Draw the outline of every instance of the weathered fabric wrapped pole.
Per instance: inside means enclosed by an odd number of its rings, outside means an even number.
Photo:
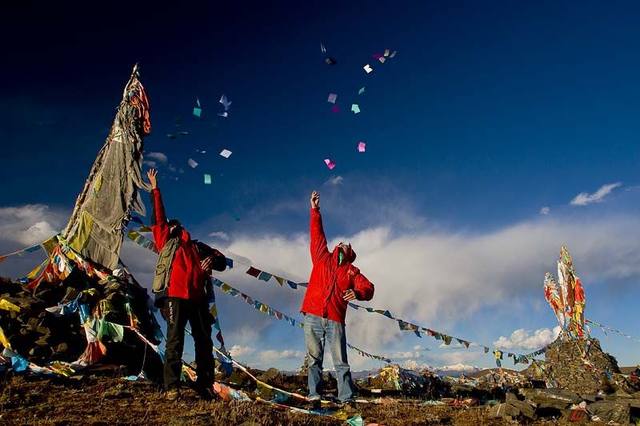
[[[78,197],[71,217],[62,235],[69,245],[84,257],[109,269],[116,268],[123,239],[123,230],[132,211],[144,215],[144,206],[140,198],[140,189],[151,190],[143,180],[141,168],[142,164],[143,138],[149,134],[151,129],[149,114],[150,109],[147,95],[139,79],[138,66],[136,65],[126,86],[110,132],[92,167],[83,189]]]

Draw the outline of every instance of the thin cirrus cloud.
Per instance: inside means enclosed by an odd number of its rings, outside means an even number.
[[[623,185],[621,182],[616,182],[603,185],[595,192],[593,193],[582,192],[577,195],[571,200],[570,205],[577,206],[585,206],[590,204],[603,202],[605,198],[615,189]]]

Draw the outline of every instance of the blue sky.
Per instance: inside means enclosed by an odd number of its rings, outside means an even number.
[[[0,163],[0,218],[5,222],[0,248],[15,249],[28,239],[25,229],[45,233],[62,225],[107,133],[131,65],[139,60],[152,107],[153,134],[145,140],[146,152],[163,152],[169,160],[159,164],[162,189],[169,214],[180,218],[195,236],[252,259],[264,269],[307,279],[308,261],[305,243],[309,192],[319,189],[328,236],[360,242],[358,264],[378,287],[372,306],[387,307],[407,318],[488,345],[522,327],[530,333],[555,324],[541,294],[544,271],[553,270],[560,244],[568,243],[588,295],[587,316],[631,333],[639,327],[634,301],[640,294],[637,172],[640,101],[637,76],[638,5],[631,2],[543,2],[351,2],[284,2],[278,5],[210,6],[186,3],[164,8],[154,6],[110,7],[94,11],[57,5],[25,6],[9,11],[9,25],[2,29],[7,63],[0,71],[0,138],[5,148]],[[294,340],[286,326],[267,319],[240,302],[219,296],[228,342],[245,350],[239,358],[253,364],[295,368],[300,364],[296,351],[303,351],[301,334]],[[438,349],[434,341],[399,334],[392,323],[369,323],[365,315],[350,311],[351,342],[373,352],[404,355],[417,363],[491,365],[491,358]],[[296,312],[301,295],[254,283],[238,273],[227,279],[285,312]],[[602,344],[625,364],[637,363],[639,344],[611,336]],[[620,182],[621,186],[586,206],[569,205],[580,192],[593,194],[604,185]],[[129,246],[123,255],[147,279],[153,260]],[[232,101],[229,118],[218,117],[222,93]],[[20,262],[0,264],[0,274],[19,275]],[[381,65],[372,56],[388,48],[399,53]],[[333,67],[323,63],[320,42],[338,62]],[[327,94],[336,92],[341,112],[332,113]],[[197,97],[204,107],[201,120],[190,114]],[[408,356],[417,344],[431,349],[422,357]],[[191,134],[170,140],[165,134],[185,130]],[[213,174],[213,186],[204,186],[202,173]],[[224,147],[234,152],[228,160],[216,155]],[[338,165],[330,172],[322,159],[331,157]],[[356,144],[366,140],[367,153],[358,154]],[[360,104],[361,114],[350,113],[351,102]],[[370,75],[361,69],[367,62],[375,68]],[[187,165],[188,157],[200,163],[195,170]],[[549,215],[538,213],[547,205]]]

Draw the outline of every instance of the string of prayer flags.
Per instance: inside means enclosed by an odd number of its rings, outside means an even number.
[[[329,170],[333,170],[336,166],[336,163],[330,159],[324,159],[324,161],[326,165],[329,169]]]
[[[360,109],[358,104],[352,104],[351,109],[351,111],[355,114],[356,114],[360,113]]]
[[[3,255],[0,255],[0,263],[6,259],[7,258],[15,255],[19,256],[23,256],[26,253],[32,253],[37,251],[41,248],[44,248],[42,244],[39,244],[31,246]]]
[[[221,156],[227,159],[232,155],[232,151],[231,151],[227,149],[223,149],[219,154]]]
[[[632,336],[621,331],[617,329],[609,327],[603,324],[587,319],[585,319],[585,323],[588,323],[594,325],[598,327],[602,330],[605,335],[607,335],[607,331],[621,336],[637,342],[640,342],[640,338]]]
[[[366,151],[366,143],[364,141],[360,141],[357,146],[358,152],[363,153]]]
[[[334,104],[336,103],[337,98],[337,94],[333,93],[330,93],[328,96],[327,102]]]
[[[468,348],[471,346],[483,348],[485,354],[490,353],[490,347],[473,342],[468,340],[455,337],[399,319],[393,316],[390,311],[361,306],[350,301],[348,304],[351,308],[358,310],[362,309],[370,313],[376,313],[398,322],[400,329],[415,332],[420,338],[420,332],[424,332],[431,337],[443,341],[445,345],[450,345],[454,337],[458,343]],[[279,285],[283,286],[285,282],[292,289],[298,289],[298,287],[307,287],[308,283],[299,283],[261,270],[250,265],[249,262],[244,262],[249,268],[246,273],[258,279],[262,275],[262,281],[269,281],[270,278],[275,278]],[[518,362],[523,362],[525,359],[530,360],[537,356],[544,354],[547,348],[546,346],[536,351],[522,355],[513,355],[518,358]],[[226,284],[220,284],[226,286],[222,290],[228,294],[234,291],[231,287]],[[251,300],[248,296],[244,295],[245,301]],[[294,325],[295,321],[292,318],[290,324]],[[260,304],[255,308],[260,310]],[[291,318],[285,316],[284,319]],[[255,303],[252,300],[250,304]]]
[[[368,64],[366,64],[363,68],[366,73],[368,74],[372,72],[373,70],[373,68]]]
[[[202,110],[200,102],[198,98],[196,100],[196,105],[193,109],[193,115],[199,118],[201,117]]]
[[[189,157],[188,162],[187,160],[188,164],[191,168],[195,168],[198,167],[198,163],[194,160],[190,158]]]
[[[210,185],[212,183],[212,179],[210,174],[204,174],[204,184]]]
[[[234,288],[228,284],[223,282],[218,279],[214,278],[211,283],[220,288],[225,293],[235,297],[239,296],[249,305],[255,309],[265,314],[285,322],[294,327],[303,328],[304,326],[303,322],[295,319],[259,301],[252,298],[248,295]],[[392,361],[385,357],[368,353],[348,343],[347,346],[359,353],[362,356],[383,361],[389,363]],[[262,272],[253,267],[254,271],[249,275],[253,275],[257,271],[259,276]]]

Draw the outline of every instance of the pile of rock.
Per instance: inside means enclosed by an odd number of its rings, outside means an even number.
[[[89,276],[81,269],[75,268],[67,278],[58,282],[43,282],[32,292],[23,284],[0,279],[0,303],[4,303],[5,309],[0,309],[0,325],[9,344],[14,352],[36,364],[43,365],[53,361],[73,362],[79,358],[87,346],[86,334],[80,319],[80,305],[84,308],[85,314],[101,318],[112,323],[128,326],[133,324],[150,342],[159,343],[159,326],[150,308],[148,293],[127,274],[123,274],[117,279],[100,280]],[[127,366],[137,373],[144,363],[148,374],[157,377],[159,373],[160,358],[153,351],[148,349],[138,336],[125,327],[123,341],[114,343],[106,335],[101,341],[108,349],[101,363]]]
[[[361,380],[357,383],[359,387],[374,392],[396,392],[405,395],[417,396],[428,399],[435,399],[449,394],[450,386],[435,374],[427,370],[418,372],[401,368],[399,365],[394,364],[383,368],[376,374]]]
[[[490,408],[490,417],[514,420],[534,420],[543,418],[567,421],[582,421],[587,420],[627,424],[640,418],[640,392],[632,395],[624,393],[609,395],[580,395],[574,392],[560,389],[528,389],[524,388],[519,390],[519,394],[507,393],[505,401]]]

